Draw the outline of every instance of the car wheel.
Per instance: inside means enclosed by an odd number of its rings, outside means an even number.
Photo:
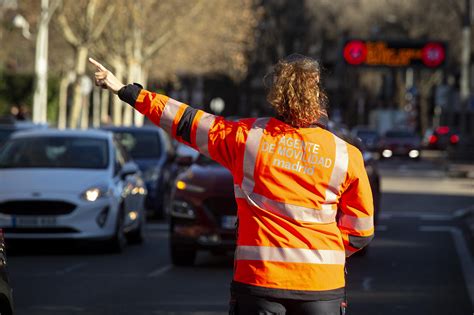
[[[125,236],[124,227],[124,216],[123,205],[122,205],[119,212],[117,219],[116,227],[114,236],[113,237],[110,242],[109,248],[111,252],[116,253],[121,253],[124,249],[127,243],[126,234]]]
[[[130,232],[126,235],[127,240],[129,244],[143,244],[145,240],[144,231],[145,226],[144,221],[143,219],[142,219],[138,227],[134,230]]]
[[[192,249],[180,249],[173,247],[171,247],[171,258],[173,265],[178,266],[192,266],[194,263],[196,256],[196,250]]]

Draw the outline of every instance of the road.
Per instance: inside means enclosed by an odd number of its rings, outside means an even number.
[[[365,256],[352,257],[348,263],[348,294],[351,314],[375,315],[380,314],[443,314],[459,315],[473,314],[474,266],[469,247],[460,233],[459,222],[455,215],[457,210],[474,205],[474,180],[446,178],[441,170],[431,163],[394,161],[383,163],[382,200],[382,212],[375,239]],[[232,276],[232,256],[215,256],[205,253],[199,254],[196,266],[192,268],[177,268],[171,266],[168,251],[168,237],[165,224],[156,222],[148,225],[147,232],[148,241],[143,245],[129,247],[122,255],[106,255],[94,250],[65,244],[49,243],[18,244],[9,254],[9,271],[13,287],[17,314],[21,315],[92,314],[112,314],[211,315],[226,314],[229,282]]]

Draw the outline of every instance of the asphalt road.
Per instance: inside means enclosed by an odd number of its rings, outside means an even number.
[[[468,249],[473,246],[464,242],[455,211],[474,205],[474,183],[472,179],[449,179],[433,164],[421,162],[408,163],[397,161],[383,164],[383,183],[382,212],[375,239],[365,256],[352,257],[348,263],[348,280],[349,314],[418,314],[462,315],[473,314],[474,292],[474,263]],[[82,314],[149,314],[178,315],[182,314],[207,315],[227,314],[228,286],[232,276],[232,257],[201,253],[198,257],[196,266],[191,268],[178,268],[171,266],[168,251],[168,237],[165,224],[156,222],[148,225],[147,233],[148,239],[144,245],[128,247],[122,255],[103,254],[95,250],[57,243],[37,243],[17,244],[9,253],[9,270],[14,293],[17,314],[31,315]]]

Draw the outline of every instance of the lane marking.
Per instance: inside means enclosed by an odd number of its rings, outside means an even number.
[[[460,229],[456,227],[446,226],[420,226],[418,231],[425,232],[449,232],[454,240],[455,246],[461,265],[466,287],[472,304],[474,307],[474,262],[472,258],[471,253],[467,244]]]
[[[386,220],[394,218],[417,218],[423,220],[449,221],[454,219],[454,216],[451,214],[438,214],[430,212],[423,212],[416,211],[412,212],[384,212],[380,213],[380,218],[384,220]]]
[[[31,306],[28,308],[32,310],[45,311],[49,311],[74,312],[81,312],[85,311],[85,308],[77,306],[67,305],[62,306],[54,305],[33,305],[35,306]]]
[[[79,269],[89,264],[85,263],[79,263],[68,267],[61,270],[56,271],[56,275],[63,275]]]
[[[165,273],[173,268],[173,266],[171,265],[166,265],[164,266],[159,268],[151,272],[146,276],[148,277],[157,277]]]
[[[432,214],[427,214],[420,216],[421,221],[422,220],[429,221],[450,221],[454,219],[455,218],[451,215]]]

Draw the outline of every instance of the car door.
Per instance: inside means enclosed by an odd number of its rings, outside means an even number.
[[[130,219],[129,212],[136,211],[140,212],[140,218],[142,215],[142,211],[144,200],[144,183],[139,173],[129,174],[123,177],[123,171],[120,177],[123,185],[123,197],[125,208],[125,227],[134,222]],[[122,167],[130,163],[134,163],[131,158],[127,151],[121,144],[118,140],[115,140],[115,145],[116,155],[120,161]]]

